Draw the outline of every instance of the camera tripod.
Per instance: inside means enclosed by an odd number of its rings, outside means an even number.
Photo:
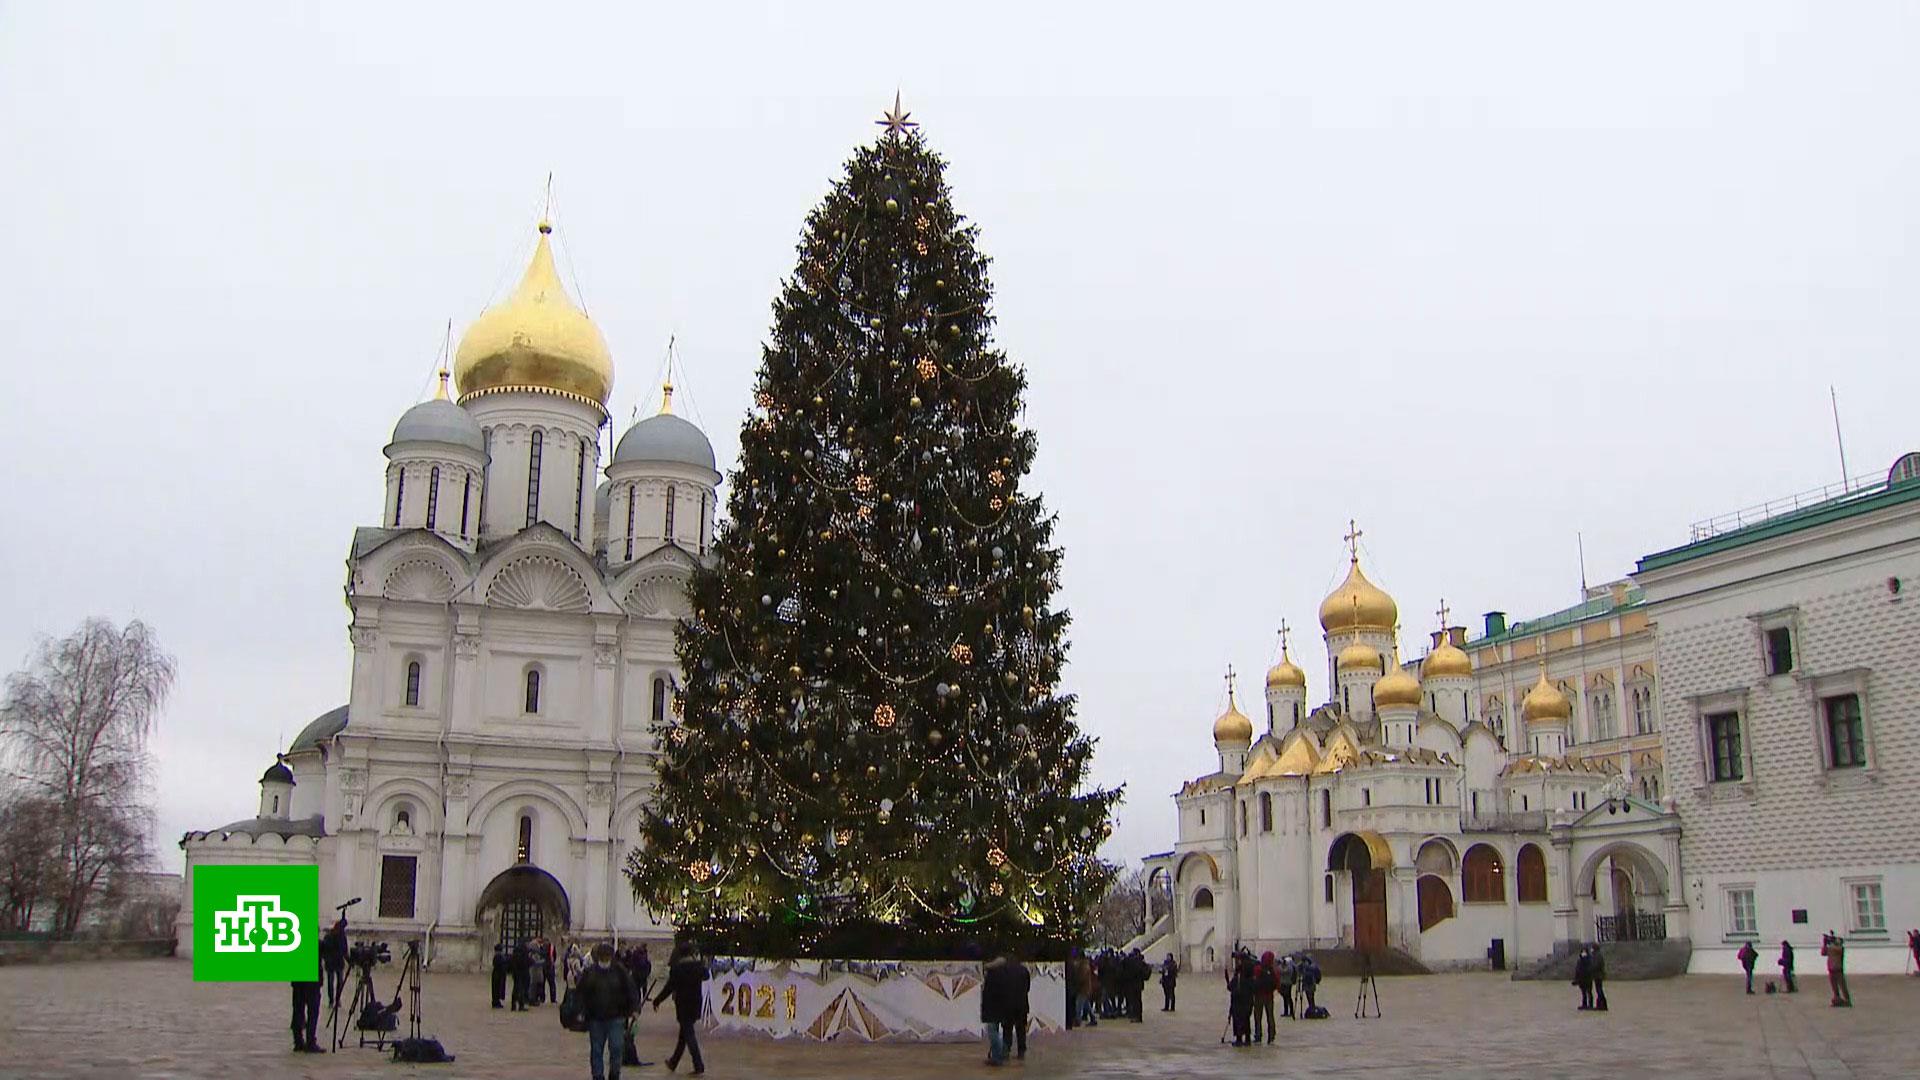
[[[360,1030],[359,1046],[367,1046],[367,1030],[360,1021],[369,1011],[382,1009],[373,984],[371,963],[353,965],[354,989],[344,1014],[346,1026],[342,1026],[341,995],[334,998],[329,1012],[328,1025],[333,1035],[333,1050],[343,1049],[347,1025]],[[376,1031],[375,1049],[383,1048],[385,1031]]]
[[[1381,1018],[1381,1012],[1372,954],[1364,951],[1360,954],[1361,964],[1361,974],[1353,1017],[1362,1019],[1369,1018],[1366,1009],[1371,991],[1372,1018]]]

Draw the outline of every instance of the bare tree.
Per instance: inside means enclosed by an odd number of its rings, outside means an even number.
[[[57,809],[51,800],[15,790],[0,799],[0,930],[19,932],[31,930],[36,912],[54,892],[58,866]]]
[[[1097,944],[1115,947],[1121,946],[1144,931],[1145,873],[1144,869],[1137,868],[1117,878],[1102,897],[1095,913],[1094,934]]]
[[[72,937],[93,895],[109,874],[138,867],[147,857],[147,828],[152,813],[146,801],[147,741],[175,678],[175,664],[147,625],[136,620],[121,628],[96,617],[62,640],[43,639],[28,668],[9,675],[0,705],[0,739],[15,777],[26,792],[51,802],[55,813],[56,867],[51,896],[54,934]]]

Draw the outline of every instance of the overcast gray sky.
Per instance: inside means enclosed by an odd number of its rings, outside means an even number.
[[[1109,855],[1134,857],[1173,842],[1172,790],[1214,766],[1209,731],[1229,661],[1256,693],[1282,617],[1298,627],[1315,701],[1325,694],[1315,608],[1343,570],[1346,520],[1360,520],[1369,572],[1399,599],[1411,646],[1443,595],[1468,622],[1489,608],[1534,615],[1577,600],[1576,531],[1595,582],[1625,573],[1636,556],[1686,540],[1689,521],[1839,478],[1827,390],[1836,385],[1855,473],[1918,447],[1920,6],[1905,3],[1391,4],[544,5],[4,4],[0,7],[0,426],[8,440],[0,534],[0,668],[91,614],[149,619],[180,660],[180,683],[158,736],[161,856],[177,866],[179,833],[249,815],[276,743],[348,695],[344,559],[353,526],[378,522],[385,440],[398,414],[427,390],[447,319],[462,327],[518,274],[551,170],[562,258],[616,354],[618,423],[652,394],[667,336],[678,335],[691,411],[731,463],[772,300],[806,215],[899,86],[993,259],[1000,341],[1030,372],[1027,418],[1041,439],[1034,485],[1060,514],[1074,642],[1070,672],[1102,781],[1129,785]]]

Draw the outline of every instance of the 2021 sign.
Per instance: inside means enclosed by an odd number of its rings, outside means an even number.
[[[790,984],[784,986],[784,993],[773,985],[742,980],[722,982],[719,987],[720,1004],[718,1012],[741,1019],[777,1020],[776,1006],[784,996],[785,1019],[790,1022],[796,1019],[798,1008],[797,986]]]

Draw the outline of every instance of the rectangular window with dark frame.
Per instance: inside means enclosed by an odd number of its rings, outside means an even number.
[[[575,524],[572,536],[576,541],[580,540],[584,531],[584,489],[586,478],[585,443],[583,439],[577,444],[576,477]]]
[[[535,429],[530,436],[529,463],[525,525],[530,526],[539,519],[539,500],[543,450],[543,432]]]
[[[413,919],[415,912],[415,888],[417,868],[417,857],[408,855],[384,855],[382,859],[378,912],[381,918]]]
[[[1711,756],[1712,779],[1717,782],[1736,781],[1744,779],[1740,724],[1738,712],[1725,712],[1707,715],[1706,720]]]
[[[666,487],[663,530],[663,539],[670,543],[674,541],[676,499],[674,486],[670,485]]]
[[[436,465],[431,468],[429,483],[427,510],[426,528],[431,531],[437,529],[437,510],[438,494],[440,486],[440,467]]]
[[[470,535],[470,521],[469,510],[471,503],[473,477],[468,473],[463,482],[463,493],[461,509],[461,520],[460,535],[463,539]]]
[[[1794,667],[1794,653],[1792,635],[1789,626],[1772,627],[1765,631],[1768,668],[1768,674],[1776,676],[1790,674]]]
[[[1858,694],[1848,693],[1823,699],[1829,759],[1828,763],[1831,769],[1865,767],[1864,726]]]

